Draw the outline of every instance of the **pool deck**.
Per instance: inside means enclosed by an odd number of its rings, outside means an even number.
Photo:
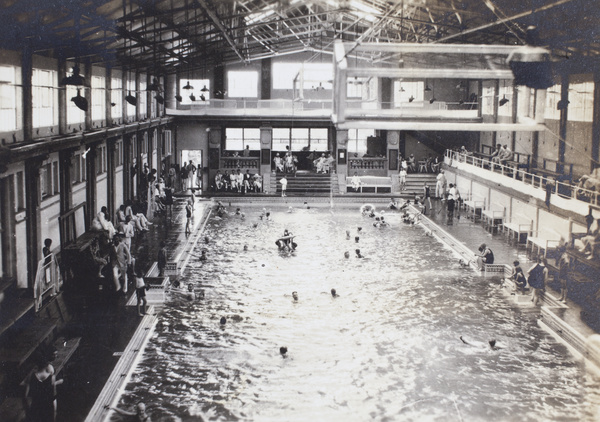
[[[74,325],[80,324],[82,331],[89,331],[69,372],[73,375],[65,383],[59,396],[59,421],[105,420],[112,414],[106,407],[117,405],[128,377],[122,368],[128,368],[130,374],[144,347],[131,347],[132,339],[142,346],[152,332],[151,326],[156,320],[155,315],[139,317],[135,306],[125,306],[135,289],[130,289],[128,296],[109,297],[77,316]],[[216,200],[220,200],[226,207],[235,209],[238,205],[254,203],[275,206],[304,206],[312,204],[316,207],[374,204],[379,208],[387,206],[390,194],[366,197],[339,196],[327,197],[310,197],[243,196],[196,199],[193,222],[194,228],[191,236],[185,236],[185,197],[179,196],[173,208],[173,218],[168,220],[160,216],[155,217],[149,232],[134,240],[132,251],[145,270],[155,262],[161,239],[167,242],[169,261],[180,261],[179,270],[186,259],[186,254],[200,238],[205,217]],[[442,231],[461,243],[458,249],[475,251],[480,243],[485,243],[494,251],[496,263],[509,265],[517,258],[526,271],[532,263],[523,245],[518,245],[500,233],[493,234],[485,230],[481,222],[473,222],[461,211],[448,225],[444,202],[432,199],[433,207],[425,216]],[[587,337],[598,333],[582,320],[580,307],[568,300],[566,306],[551,300],[545,302],[539,309],[541,325],[550,330],[559,340],[568,344],[576,357],[585,356],[577,342],[587,342]],[[506,288],[507,300],[512,300],[520,306],[536,309],[526,296],[514,295]],[[557,316],[561,327],[557,328],[551,316]],[[558,293],[549,288],[547,295],[558,297]],[[497,273],[491,281],[500,283],[500,277]],[[557,331],[565,331],[570,334],[561,336]],[[120,379],[117,386],[114,379]]]

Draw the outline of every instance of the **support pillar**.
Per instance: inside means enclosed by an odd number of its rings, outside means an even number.
[[[111,127],[113,123],[112,114],[112,108],[111,104],[112,100],[112,69],[108,62],[105,66],[105,112],[106,126]]]
[[[263,193],[270,193],[271,179],[271,159],[272,137],[272,127],[269,125],[262,125],[260,128],[260,146],[261,144],[260,173],[263,178]]]
[[[0,231],[0,239],[2,246],[2,278],[17,278],[17,260],[16,237],[15,208],[15,200],[14,175],[9,175],[0,179],[0,224],[2,228]]]
[[[347,148],[348,138],[348,130],[338,130],[333,133],[336,140],[336,153],[337,175],[338,179],[339,193],[345,193],[347,189],[346,188],[346,177],[348,173],[348,152]]]
[[[58,89],[58,110],[59,134],[63,135],[67,134],[67,89]],[[65,59],[61,58],[58,62],[58,77],[59,81],[66,76],[67,70],[67,64]]]
[[[93,122],[92,121],[92,110],[91,112],[92,104],[92,89],[84,89],[84,96],[87,101],[88,107],[85,111],[85,130],[91,130]],[[88,58],[85,63],[85,77],[87,81],[91,84],[92,76],[92,67],[91,60]]]
[[[591,149],[590,172],[592,172],[595,168],[600,167],[600,89],[594,89],[593,106],[593,117],[592,130]],[[600,87],[600,71],[596,70],[594,73],[594,83],[595,87]]]
[[[22,80],[22,105],[23,109],[22,113],[23,123],[23,135],[25,141],[29,141],[32,139],[33,131],[33,116],[32,93],[32,76],[33,72],[32,55],[32,50],[29,41],[25,41],[26,45],[23,49],[21,62]]]
[[[114,216],[116,212],[116,182],[115,178],[116,168],[116,153],[115,155],[117,138],[111,138],[106,140],[107,156],[107,205],[109,216]]]
[[[27,253],[28,287],[33,289],[37,270],[38,261],[41,255],[41,215],[40,211],[41,199],[40,172],[42,161],[40,158],[29,159],[25,163],[26,206],[26,235],[28,248]]]
[[[494,123],[498,123],[498,111],[499,103],[498,105],[499,85],[499,81],[497,78],[494,82],[494,91],[492,103],[493,105],[493,119]],[[497,137],[497,132],[493,130],[492,135],[492,147],[494,148],[496,147]]]
[[[557,172],[562,173],[563,171],[565,158],[566,144],[565,142],[567,134],[568,112],[568,108],[567,106],[568,102],[569,80],[568,74],[564,73],[561,73],[561,98],[560,103],[563,105],[560,108],[559,131],[557,166]]]
[[[69,149],[59,151],[59,178],[60,200],[60,214],[64,215],[73,208],[72,181],[72,159],[74,151],[75,150]],[[75,228],[72,220],[69,219],[61,220],[60,235],[61,248],[70,241],[75,240]]]
[[[96,166],[97,145],[91,144],[87,146],[89,150],[86,156],[86,200],[87,204],[86,227],[86,231],[90,226],[98,211],[97,208],[97,189]]]
[[[131,135],[124,135],[122,144],[123,154],[123,198],[124,202],[126,202],[133,199],[133,178],[132,167],[133,159],[132,154]]]

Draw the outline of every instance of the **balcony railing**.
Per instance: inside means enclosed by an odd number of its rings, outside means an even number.
[[[495,163],[491,164],[489,159],[469,155],[450,150],[446,150],[445,157],[445,163],[452,167],[459,167],[463,165],[470,166],[486,170],[495,176],[499,173],[501,175],[520,182],[526,186],[531,186],[536,189],[543,189],[550,192],[551,196],[557,195],[566,199],[572,199],[582,203],[592,204],[596,206],[600,205],[599,192],[594,191],[572,184],[569,178],[568,182],[560,181],[555,178],[542,174],[535,174],[534,170],[522,169]]]
[[[203,115],[248,116],[299,116],[330,117],[332,108],[332,100],[313,100],[305,99],[301,100],[283,99],[262,100],[241,98],[239,99],[212,99],[205,101],[196,101],[191,104],[183,105],[178,105],[176,109],[168,109],[166,114],[173,115]]]
[[[259,166],[259,157],[221,157],[220,162],[220,168],[225,169],[238,169],[236,168],[244,169],[257,170],[258,172]]]

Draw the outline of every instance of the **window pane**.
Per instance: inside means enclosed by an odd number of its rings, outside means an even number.
[[[289,148],[290,140],[290,132],[289,128],[274,128],[272,131],[272,146],[273,150],[278,151],[285,151],[287,146]]]
[[[179,86],[179,93],[182,97],[181,104],[192,104],[193,102],[190,97],[190,95],[194,95],[196,99],[195,100],[196,103],[202,103],[210,99],[210,79],[181,79]],[[184,87],[189,85],[193,87],[193,89],[183,89]]]
[[[225,150],[239,150],[243,149],[243,129],[239,128],[226,128],[226,137]]]
[[[248,145],[250,150],[256,150],[256,151],[260,150],[260,129],[256,128],[245,128],[244,131],[244,148]]]
[[[258,97],[258,73],[255,71],[228,71],[228,93],[229,97],[239,97],[254,98]]]
[[[291,149],[294,151],[299,151],[303,148],[308,146],[309,142],[308,133],[309,135],[309,128],[292,128],[292,142]]]
[[[328,151],[328,130],[325,128],[314,128],[310,130],[310,150],[323,151]]]
[[[121,78],[111,78],[111,103],[114,103],[115,105],[111,107],[111,115],[113,119],[118,119],[122,117],[122,103],[123,99],[122,86],[122,82]]]

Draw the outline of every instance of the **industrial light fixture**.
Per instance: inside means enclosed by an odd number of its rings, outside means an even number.
[[[437,99],[433,96],[429,101],[430,104],[433,104],[436,100]]]
[[[566,101],[562,100],[559,100],[557,103],[557,110],[563,110],[567,109],[568,105],[571,102],[567,100]]]
[[[206,99],[203,93],[202,95],[201,93],[200,98],[202,101],[206,101]]]
[[[426,81],[424,91],[427,92],[431,91],[431,89],[428,85],[427,79]]]
[[[161,86],[160,86],[158,78],[154,77],[152,83],[147,87],[147,91],[161,91]]]
[[[117,106],[116,105],[116,103],[112,102],[110,103],[111,107]]]
[[[186,85],[183,87],[182,88],[182,89],[187,90],[193,90],[194,88],[195,87],[191,86],[189,80],[188,80]]]
[[[408,100],[409,102],[413,102],[415,98],[413,97],[415,96],[411,95]]]
[[[84,77],[80,75],[80,69],[78,65],[75,65],[72,69],[72,75],[64,77],[61,81],[60,85],[65,86],[65,85],[84,86],[88,86],[88,85]]]
[[[205,84],[202,89],[199,91],[204,92],[208,92],[209,90],[206,86]]]
[[[160,104],[164,104],[164,97],[159,93],[157,93],[155,97],[156,101]]]
[[[507,99],[505,94],[504,94],[502,99],[499,100],[499,106],[503,106],[509,102],[509,99]]]
[[[71,101],[80,109],[84,111],[88,111],[88,103],[87,99],[86,99],[80,95],[80,89],[77,89],[77,94],[76,96],[71,98]]]
[[[181,102],[183,101],[181,100],[183,100],[181,95],[178,94],[176,95],[175,96],[176,101]]]
[[[196,98],[192,92],[189,97],[191,101],[196,101]]]
[[[137,104],[137,97],[132,95],[131,96],[131,91],[128,91],[128,95],[125,98],[126,101],[130,104],[134,106],[138,105]]]

